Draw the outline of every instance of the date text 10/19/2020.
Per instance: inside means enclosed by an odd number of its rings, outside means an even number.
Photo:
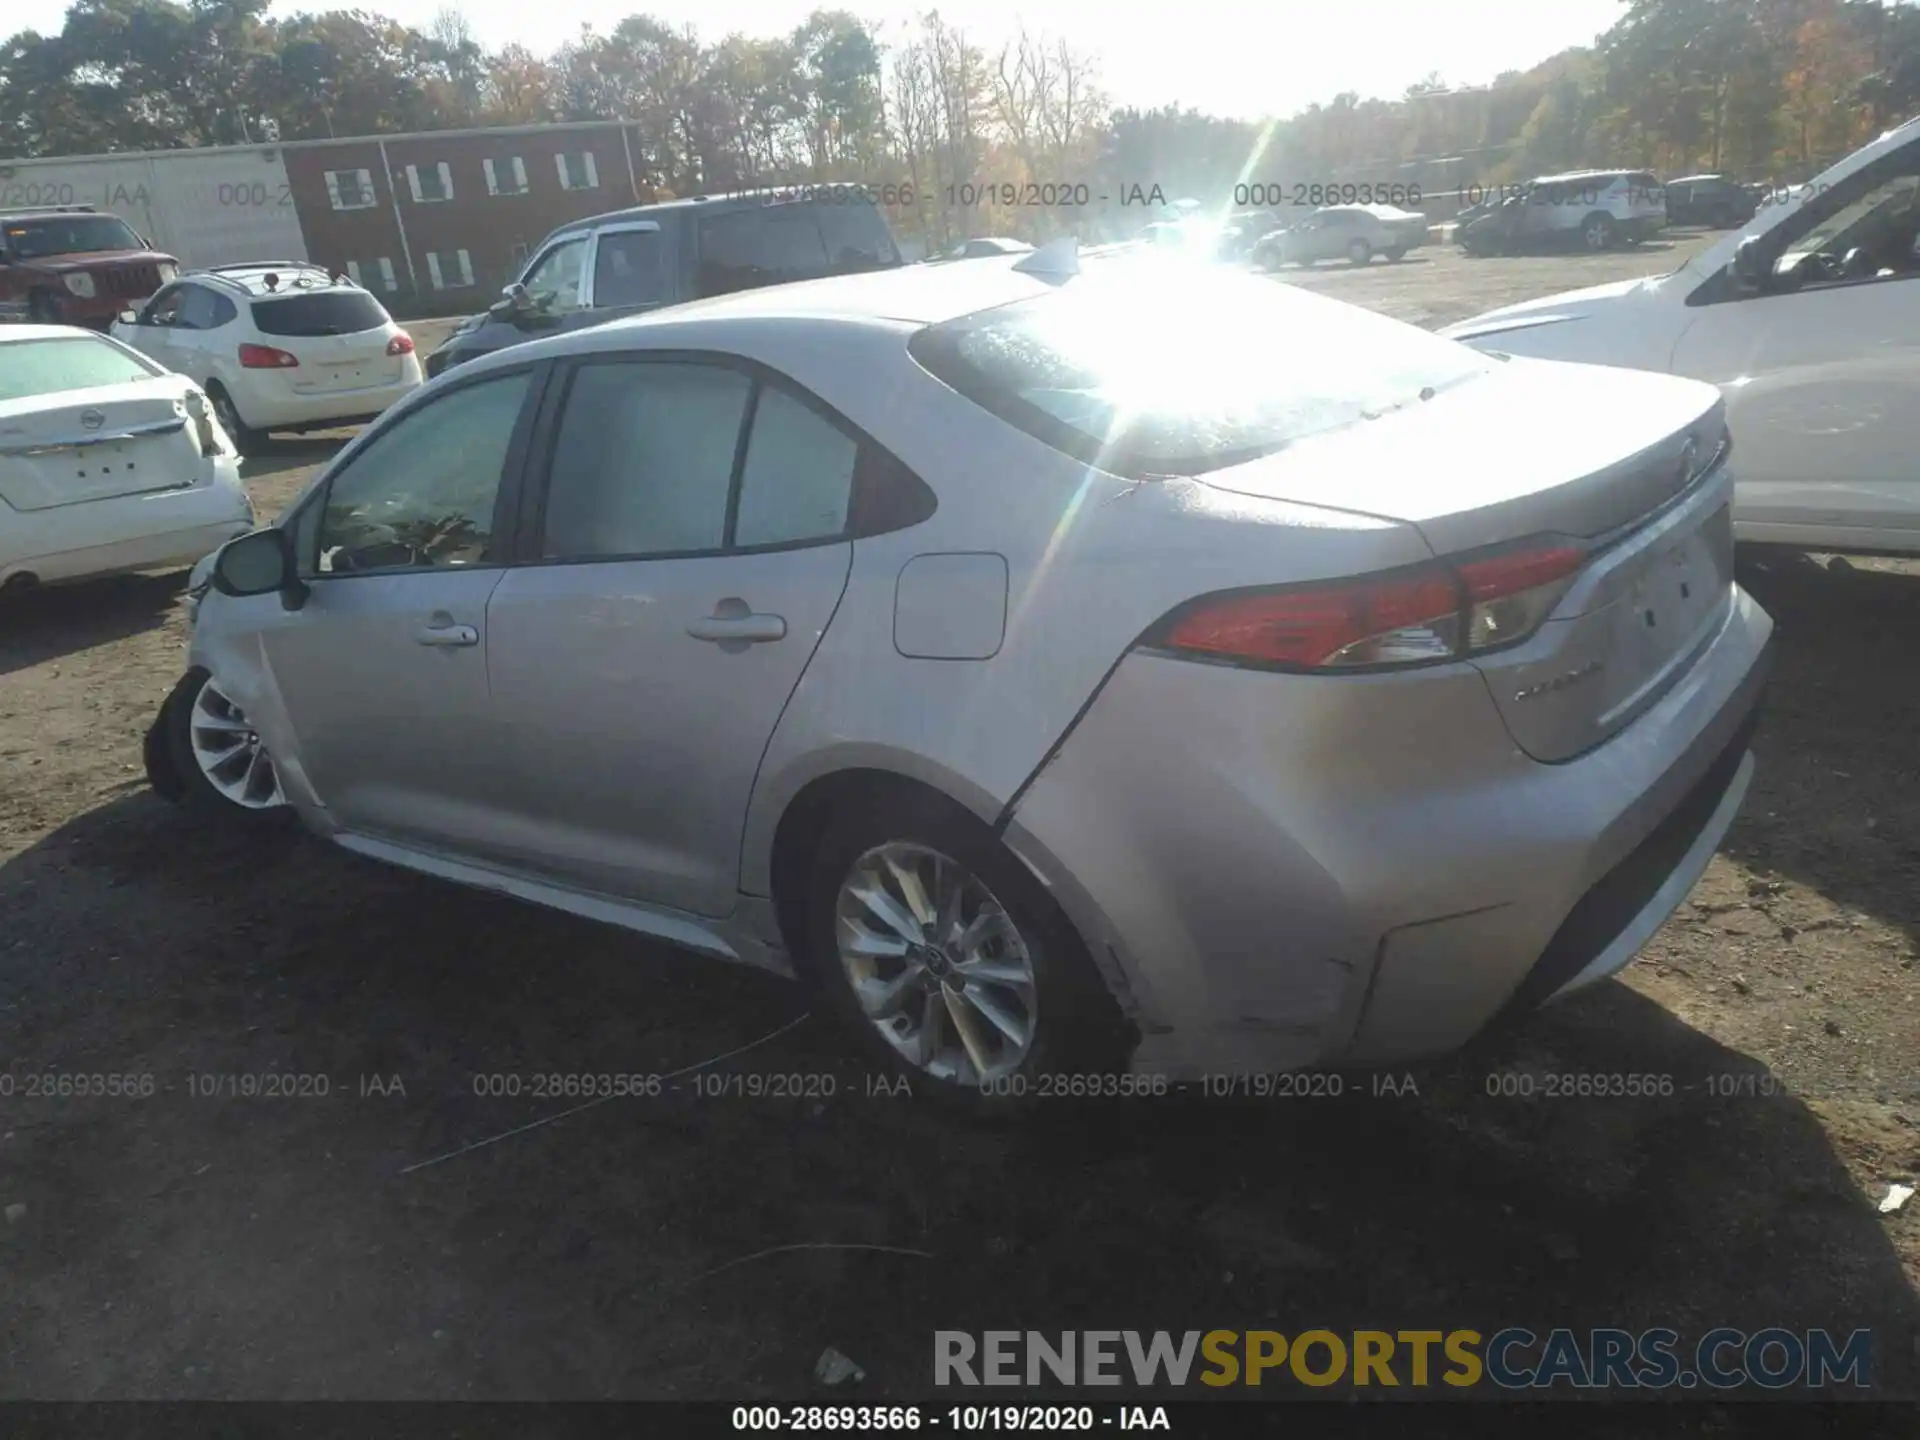
[[[910,1432],[926,1429],[959,1432],[1074,1432],[1100,1429],[1172,1431],[1173,1427],[1166,1406],[1131,1404],[1107,1405],[975,1405],[930,1409],[917,1405],[798,1405],[747,1405],[731,1407],[731,1427],[734,1431],[813,1432],[817,1431]]]

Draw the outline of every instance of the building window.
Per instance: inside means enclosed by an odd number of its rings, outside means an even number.
[[[426,257],[431,285],[435,290],[468,287],[475,283],[468,250],[460,249],[452,252],[429,252]]]
[[[331,206],[334,210],[346,211],[373,207],[377,202],[370,172],[364,169],[325,171],[325,182]]]
[[[490,157],[482,161],[489,195],[495,196],[525,194],[529,188],[524,162],[519,156],[496,161]]]
[[[454,196],[449,164],[443,161],[424,169],[416,165],[408,164],[406,171],[412,196],[415,201],[421,203],[432,203],[450,201]]]
[[[599,188],[597,169],[593,152],[581,152],[576,154],[558,153],[555,157],[557,170],[561,186],[565,190],[590,190]]]
[[[378,288],[389,293],[397,292],[398,288],[396,275],[391,258],[382,257],[376,262],[378,271]],[[373,289],[364,276],[359,262],[350,260],[345,264],[348,277],[356,284],[368,289]]]

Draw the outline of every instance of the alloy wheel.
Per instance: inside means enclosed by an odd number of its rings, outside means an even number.
[[[890,841],[859,856],[839,890],[834,913],[837,951],[855,999],[874,1028],[907,1063],[936,1078],[967,1086],[984,1086],[1015,1071],[1031,1051],[1038,1029],[1037,995],[1032,953],[1016,922],[984,882],[954,858],[923,845]]]
[[[211,786],[226,800],[247,810],[268,810],[286,804],[275,767],[258,734],[239,707],[209,678],[196,695],[188,719],[189,743],[196,763]]]

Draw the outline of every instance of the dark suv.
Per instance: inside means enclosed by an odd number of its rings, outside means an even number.
[[[683,302],[752,288],[899,266],[903,261],[882,213],[860,187],[823,185],[798,191],[755,191],[719,197],[702,196],[633,208],[567,224],[542,240],[519,278],[486,313],[466,319],[427,360],[429,378],[460,362],[533,338]]]
[[[105,331],[121,309],[143,301],[178,273],[176,258],[156,251],[121,218],[82,205],[0,212],[0,319],[83,326]]]
[[[1756,213],[1756,199],[1746,188],[1720,175],[1700,175],[1668,181],[1665,191],[1668,220],[1671,225],[1697,225],[1712,229],[1728,229],[1743,225]]]

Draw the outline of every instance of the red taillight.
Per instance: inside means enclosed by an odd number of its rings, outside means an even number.
[[[1311,670],[1433,663],[1516,643],[1539,628],[1585,562],[1585,551],[1569,545],[1535,544],[1453,564],[1438,563],[1385,576],[1324,586],[1226,595],[1196,602],[1161,627],[1149,642],[1176,651],[1231,660]]]
[[[387,356],[400,356],[414,353],[415,345],[411,336],[405,332],[400,332],[391,339],[386,350]]]
[[[274,347],[248,343],[239,345],[238,356],[241,367],[251,369],[286,368],[297,367],[300,362],[293,354]]]

